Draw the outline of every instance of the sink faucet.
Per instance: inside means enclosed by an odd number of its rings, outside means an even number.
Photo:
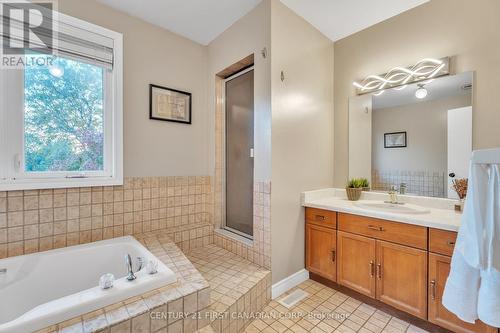
[[[392,185],[388,193],[389,197],[389,201],[385,201],[386,203],[395,204],[403,204],[399,202],[398,201],[398,196],[397,191],[398,193],[396,186]]]
[[[401,184],[400,182],[399,188],[399,192],[401,195],[405,195],[406,193],[407,188],[407,184],[403,182]]]
[[[136,279],[136,277],[133,270],[132,260],[130,254],[127,254],[125,257],[128,273],[127,278],[125,278],[129,281],[132,281]]]

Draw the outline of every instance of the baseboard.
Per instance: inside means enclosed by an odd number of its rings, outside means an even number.
[[[309,279],[309,273],[305,268],[295,273],[272,285],[272,299],[275,299],[284,293],[303,282]]]

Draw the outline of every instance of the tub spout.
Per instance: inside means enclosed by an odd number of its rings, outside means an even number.
[[[0,268],[0,274],[6,274],[7,272],[7,268]]]
[[[136,277],[133,271],[133,269],[132,260],[130,254],[127,254],[125,257],[128,272],[127,279],[128,281],[132,281],[136,279]]]

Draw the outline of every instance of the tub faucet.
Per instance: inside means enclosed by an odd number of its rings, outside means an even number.
[[[128,272],[127,278],[125,278],[129,281],[132,281],[136,279],[136,277],[134,273],[133,268],[132,260],[130,254],[127,254],[125,257],[126,264]]]
[[[7,268],[0,268],[0,274],[6,274],[7,272]]]

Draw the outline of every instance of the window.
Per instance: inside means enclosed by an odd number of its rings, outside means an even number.
[[[27,49],[23,57],[26,65],[21,69],[0,69],[0,170],[0,190],[115,185],[122,184],[122,130],[121,35],[111,31],[65,15],[58,14],[58,39],[53,54],[40,53]]]
[[[24,70],[24,167],[24,172],[53,172],[57,171],[70,172],[102,171],[104,159],[104,93],[105,71],[100,67],[64,58],[57,58],[52,61],[53,67],[44,66],[28,67]],[[34,58],[39,55],[29,55]]]

